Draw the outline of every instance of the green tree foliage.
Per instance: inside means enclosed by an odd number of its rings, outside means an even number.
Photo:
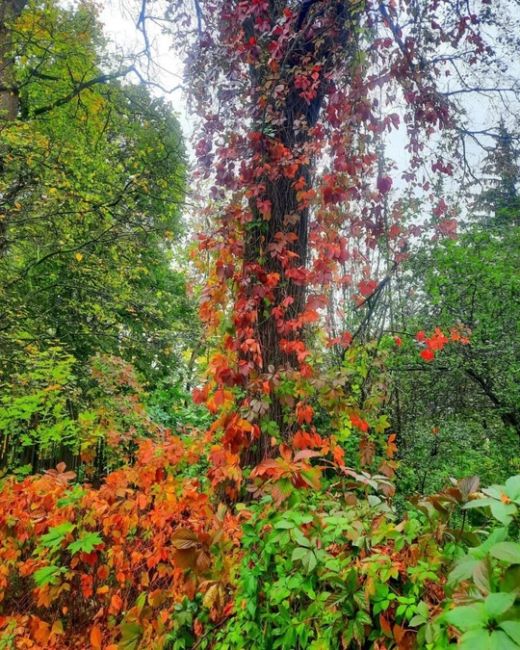
[[[490,177],[487,181],[488,187],[478,198],[476,207],[483,209],[482,220],[490,225],[506,226],[511,225],[520,226],[520,198],[518,194],[518,189],[520,172],[518,165],[518,150],[512,137],[502,120],[499,126],[497,140],[494,148],[486,157],[483,168],[483,172]]]
[[[136,86],[119,79],[128,69],[104,72],[112,62],[108,59],[93,5],[82,3],[75,11],[62,9],[55,3],[45,0],[32,2],[9,27],[15,55],[14,73],[19,103],[17,119],[3,121],[0,130],[0,323],[0,382],[4,392],[10,392],[17,377],[16,395],[31,385],[35,351],[41,352],[43,366],[49,350],[60,349],[67,358],[75,360],[74,374],[84,396],[92,383],[88,361],[97,353],[119,356],[134,364],[150,387],[170,374],[181,363],[182,351],[193,346],[197,329],[183,274],[173,268],[175,248],[179,249],[182,238],[181,210],[185,186],[185,154],[179,125],[166,102],[151,97],[144,85]]]
[[[493,196],[502,196],[496,211],[472,225],[459,239],[440,242],[412,262],[401,283],[401,294],[405,303],[403,321],[408,330],[461,327],[469,333],[470,345],[448,346],[435,360],[428,363],[417,359],[417,349],[422,343],[405,338],[404,352],[394,371],[400,398],[401,436],[405,481],[409,489],[438,489],[450,475],[462,476],[477,473],[489,480],[516,472],[520,461],[518,442],[520,434],[520,275],[520,229],[517,225],[518,211],[515,198],[506,206],[501,183]]]

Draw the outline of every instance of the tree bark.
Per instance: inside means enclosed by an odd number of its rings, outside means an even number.
[[[296,26],[295,41],[280,73],[279,83],[290,89],[283,104],[275,106],[282,119],[272,134],[273,142],[280,142],[297,157],[311,137],[311,129],[318,121],[323,101],[328,91],[327,73],[335,67],[336,57],[349,58],[353,53],[346,48],[351,18],[344,2],[332,3],[327,9],[333,13],[329,36],[318,39],[312,37],[312,23],[315,17],[315,5],[321,5],[315,0],[306,0],[302,4]],[[297,179],[303,176],[308,190],[312,187],[314,164],[311,159],[307,164],[301,164],[294,179],[281,175],[273,179],[264,178],[265,192],[262,198],[270,202],[271,208],[270,219],[266,222],[258,211],[255,201],[251,202],[253,222],[246,238],[244,261],[246,266],[262,260],[262,271],[279,274],[280,282],[275,291],[275,304],[279,305],[286,297],[293,301],[285,311],[285,320],[296,319],[304,311],[306,296],[305,282],[297,282],[286,274],[287,269],[276,256],[271,255],[269,246],[276,242],[278,233],[297,235],[286,248],[295,255],[293,266],[306,267],[308,260],[309,210],[300,205],[294,184]],[[258,314],[257,336],[261,349],[263,373],[270,373],[285,369],[298,369],[299,365],[294,355],[285,353],[281,348],[281,339],[303,338],[303,333],[283,335],[278,331],[276,319],[270,308]],[[322,76],[315,98],[310,102],[303,99],[294,82],[298,71],[311,65],[309,61],[320,63]],[[292,427],[284,422],[282,405],[277,395],[271,392],[268,418],[276,423],[283,439],[288,440],[293,435]],[[255,465],[268,454],[270,436],[262,433],[258,444],[246,451],[245,465]],[[272,70],[251,68],[251,81],[254,96],[262,96]],[[250,25],[244,24],[245,33],[254,36]],[[260,110],[258,120],[261,125],[263,118]],[[276,168],[276,160],[271,163]]]
[[[12,43],[9,22],[17,18],[21,13],[27,3],[27,0],[3,0],[0,4],[0,120],[13,120],[17,118],[19,105],[18,94],[15,85],[13,66],[13,60],[11,56],[11,51]]]

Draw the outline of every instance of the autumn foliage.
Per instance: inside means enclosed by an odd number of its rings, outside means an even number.
[[[491,3],[482,0],[478,15],[466,3],[432,0],[418,18],[414,2],[358,0],[255,1],[199,0],[193,12],[182,0],[171,1],[163,17],[185,57],[190,100],[197,115],[195,182],[206,198],[197,218],[203,223],[193,255],[195,269],[205,277],[199,312],[209,341],[205,377],[193,390],[193,402],[207,408],[211,424],[172,432],[148,416],[122,362],[114,361],[121,393],[107,383],[105,393],[113,398],[102,410],[93,439],[105,443],[108,473],[90,471],[94,455],[84,448],[80,477],[61,464],[35,476],[2,478],[0,506],[0,641],[15,647],[109,650],[166,649],[371,649],[518,648],[519,479],[482,489],[476,477],[454,482],[442,493],[394,507],[398,440],[388,414],[390,360],[407,349],[421,370],[451,346],[470,346],[471,331],[457,322],[450,329],[386,335],[376,342],[365,341],[344,325],[346,313],[370,308],[396,268],[407,260],[414,237],[453,237],[458,223],[423,172],[425,165],[437,181],[454,174],[449,149],[427,158],[427,144],[454,128],[454,105],[437,86],[449,62],[445,56],[428,65],[431,52],[459,52],[467,66],[492,53],[480,34]],[[380,153],[386,135],[399,132],[405,139],[409,165],[400,180],[435,204],[431,224],[409,222],[403,202],[391,196],[397,180]]]
[[[94,649],[133,647],[139,642],[146,647],[159,647],[174,624],[171,614],[176,604],[201,592],[209,621],[218,622],[230,615],[233,606],[230,588],[230,576],[239,548],[241,518],[223,505],[216,505],[197,478],[180,478],[174,474],[179,467],[195,463],[200,459],[200,449],[186,446],[179,438],[168,436],[159,445],[148,440],[141,443],[133,465],[110,473],[99,489],[74,484],[75,475],[62,465],[39,476],[4,482],[0,507],[1,561],[0,597],[2,610],[0,625],[4,638],[10,637],[18,648],[86,648],[86,637]]]

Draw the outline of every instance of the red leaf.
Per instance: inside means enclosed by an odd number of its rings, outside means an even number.
[[[376,288],[377,288],[378,284],[375,280],[362,280],[358,285],[360,293],[365,297],[372,295]]]
[[[377,181],[377,187],[379,191],[383,194],[385,194],[389,192],[392,187],[393,182],[391,178],[388,176],[380,176]]]
[[[435,358],[435,354],[432,350],[428,348],[421,351],[420,355],[425,362],[430,362],[434,360]]]

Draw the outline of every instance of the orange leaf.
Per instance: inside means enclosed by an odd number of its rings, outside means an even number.
[[[406,629],[396,623],[393,627],[393,632],[394,638],[397,642],[399,644],[402,640],[406,632]]]
[[[49,638],[51,632],[50,625],[36,616],[31,616],[31,626],[32,634],[34,638],[39,644],[46,645]]]
[[[390,637],[392,636],[392,632],[390,624],[386,617],[382,614],[380,614],[379,621],[380,621],[380,625],[382,630],[385,635]]]
[[[100,628],[98,625],[94,625],[91,629],[90,634],[90,642],[92,646],[93,650],[102,650],[102,633]]]
[[[114,594],[111,598],[109,610],[110,615],[111,614],[118,614],[121,610],[123,606],[123,602],[121,597],[117,594]]]

